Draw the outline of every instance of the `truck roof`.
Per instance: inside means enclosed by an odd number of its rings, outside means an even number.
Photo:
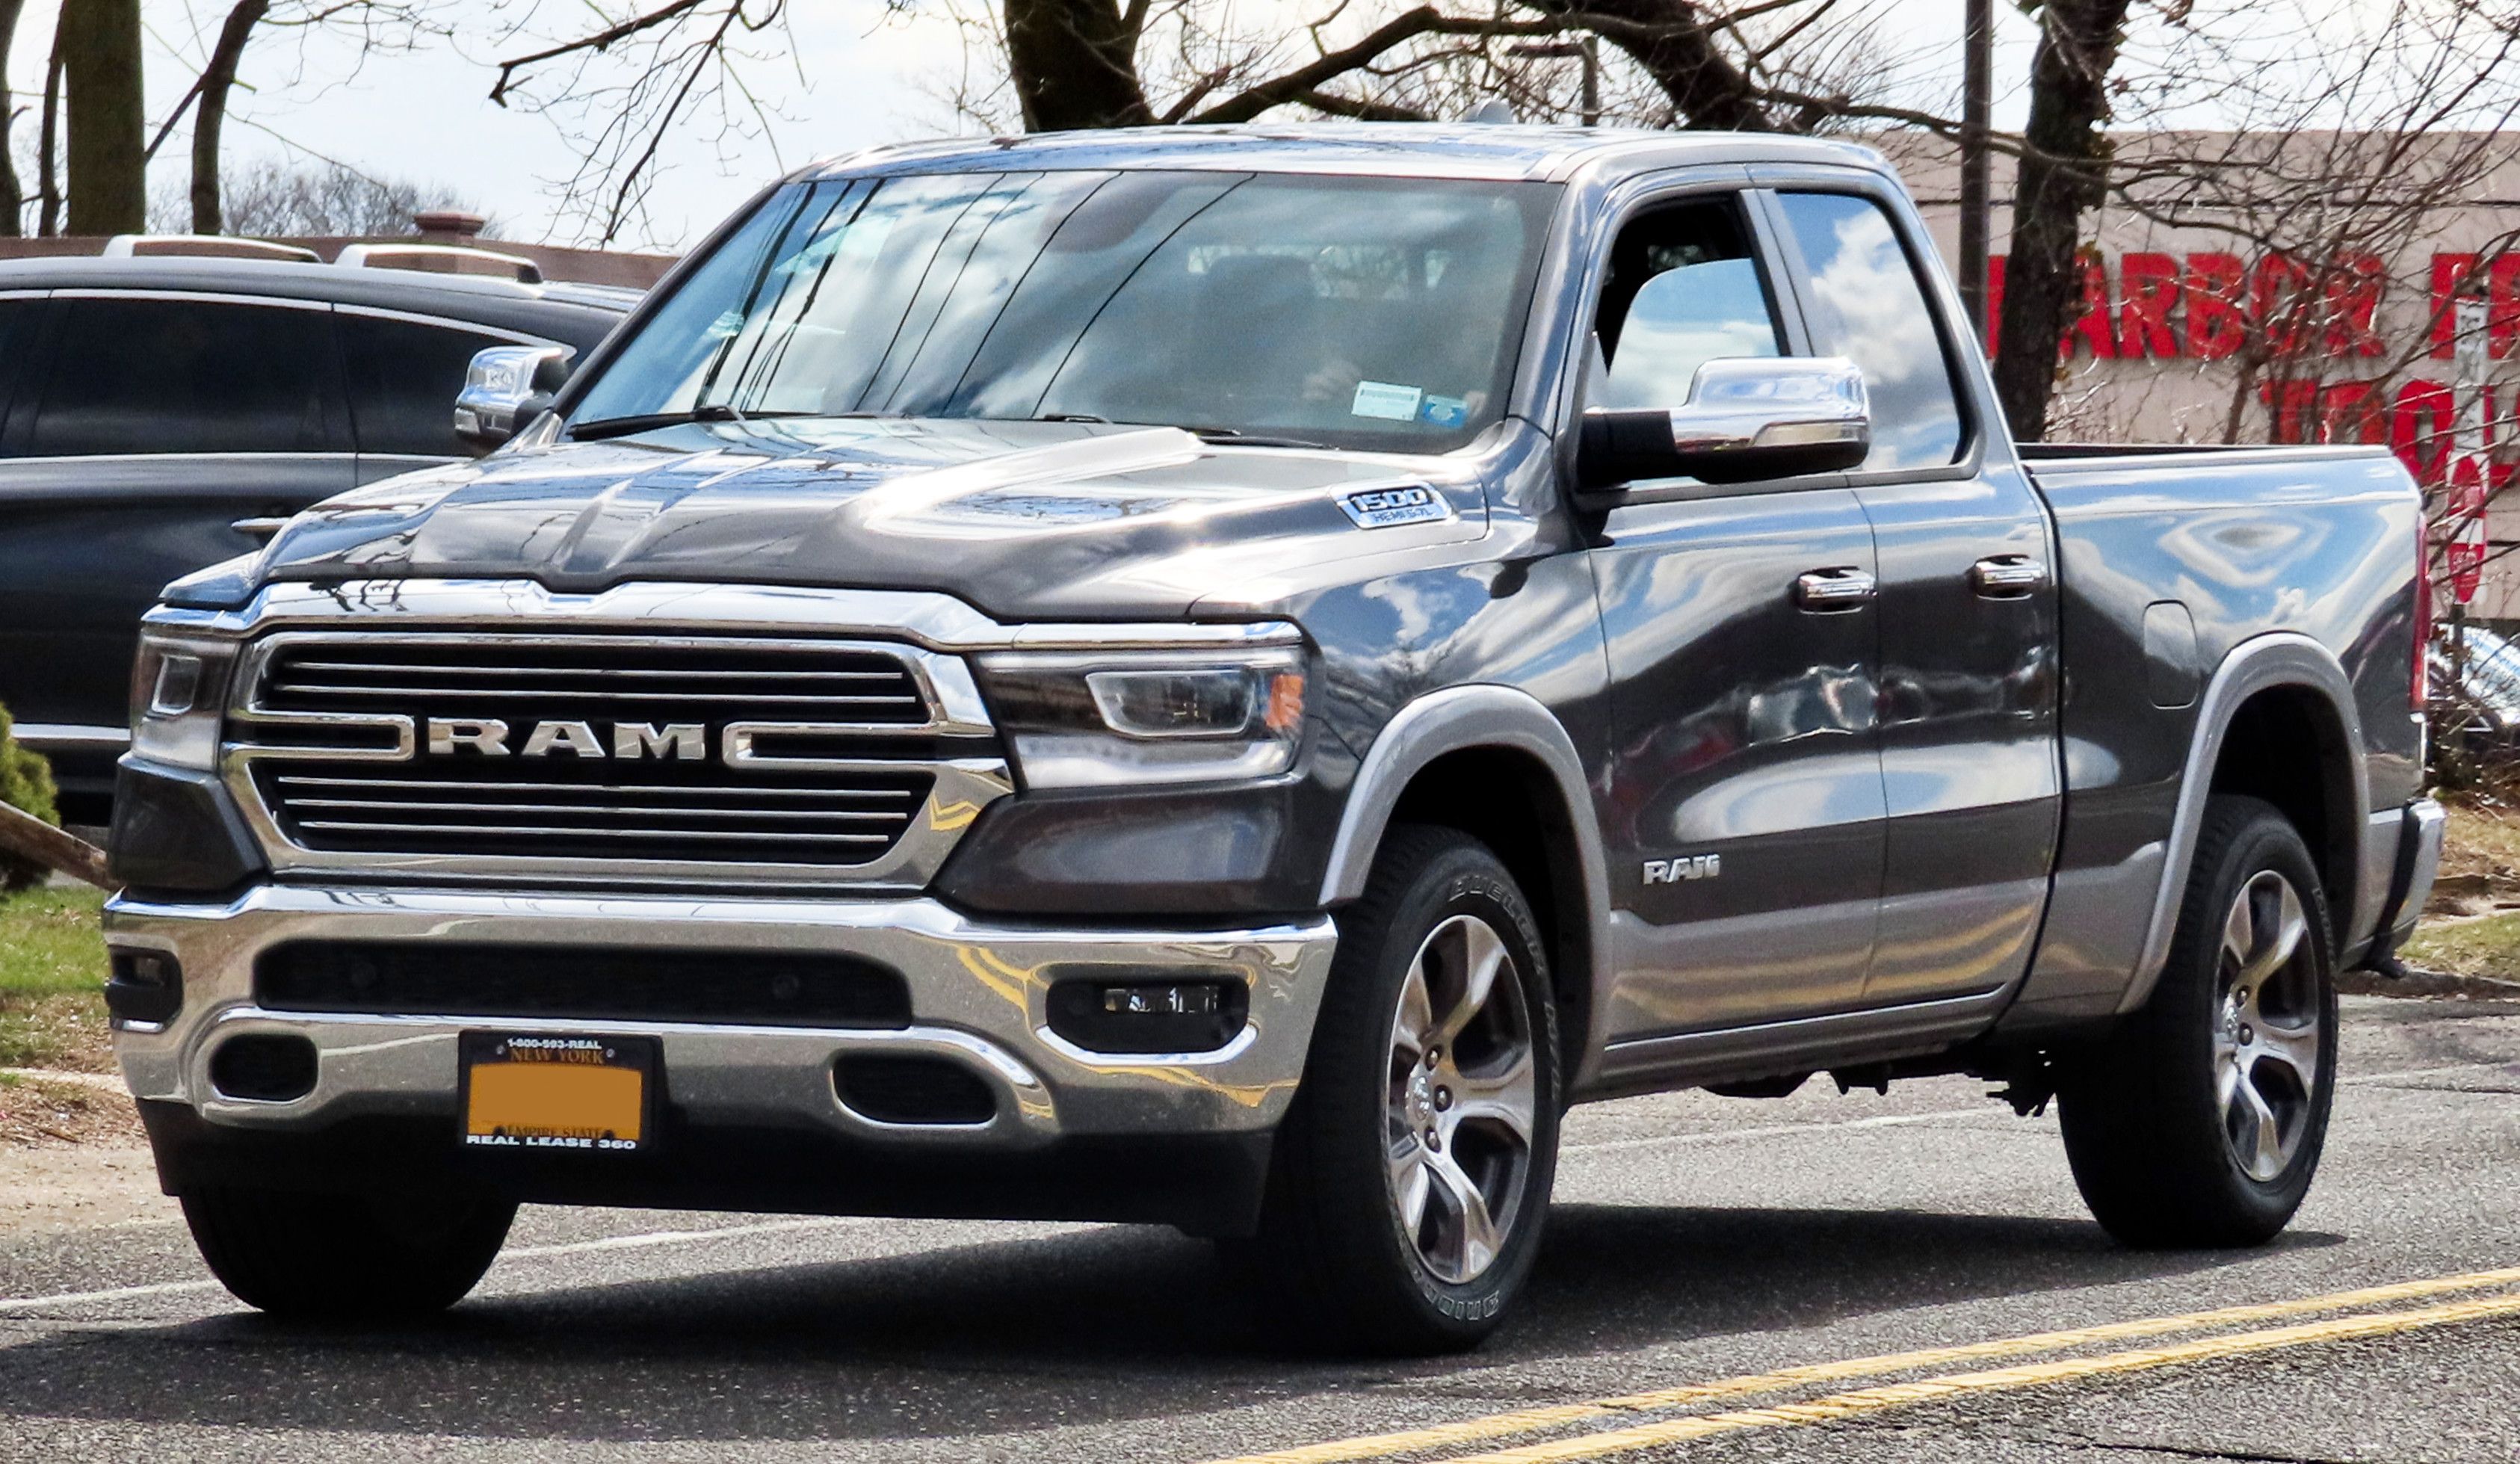
[[[1161,168],[1556,181],[1594,163],[1621,173],[1701,164],[1777,162],[1883,167],[1879,153],[1842,141],[1754,133],[1461,123],[1323,122],[1319,123],[1150,127],[927,141],[868,149],[813,163],[792,176],[803,178],[967,171]]]

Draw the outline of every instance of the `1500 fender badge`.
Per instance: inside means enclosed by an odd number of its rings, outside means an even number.
[[[1358,526],[1367,529],[1448,520],[1455,516],[1448,501],[1432,488],[1420,486],[1354,491],[1338,497],[1339,506]]]

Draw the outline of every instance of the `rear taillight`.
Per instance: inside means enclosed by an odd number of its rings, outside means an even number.
[[[2419,510],[2416,536],[2416,559],[2414,585],[2413,643],[2411,658],[2410,701],[2411,709],[2421,714],[2428,705],[2428,656],[2433,625],[2433,579],[2431,569],[2431,544],[2425,517]]]

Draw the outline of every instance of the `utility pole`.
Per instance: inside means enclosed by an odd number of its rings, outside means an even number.
[[[1602,113],[1600,99],[1600,64],[1598,37],[1588,33],[1576,41],[1550,43],[1520,43],[1508,48],[1507,55],[1542,59],[1579,59],[1582,63],[1581,101],[1580,120],[1584,127],[1598,127]]]
[[[1964,26],[1964,90],[1960,155],[1958,284],[1962,302],[1983,349],[1988,323],[1990,171],[1989,144],[1992,79],[1992,0],[1967,0]]]

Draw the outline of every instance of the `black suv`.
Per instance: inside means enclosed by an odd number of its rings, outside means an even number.
[[[638,300],[634,290],[404,270],[218,258],[79,258],[0,261],[0,700],[18,716],[20,739],[52,757],[68,823],[107,822],[115,758],[126,743],[127,680],[141,616],[170,579],[257,547],[291,513],[368,481],[472,454],[453,433],[453,405],[474,351],[512,344],[592,349]]]

